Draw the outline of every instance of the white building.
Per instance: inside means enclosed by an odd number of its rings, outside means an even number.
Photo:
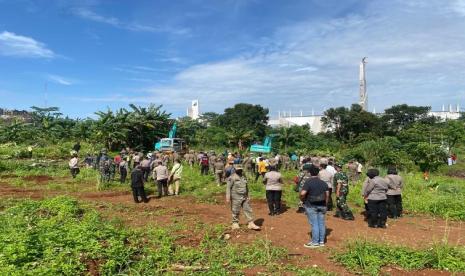
[[[193,100],[190,107],[188,107],[187,112],[187,116],[194,120],[200,119],[199,118],[200,114],[199,107],[199,101],[197,100]]]
[[[443,104],[442,111],[432,111],[427,115],[440,118],[442,120],[456,120],[460,118],[461,114],[460,110],[460,106],[457,104],[455,111],[452,106],[453,105],[449,105],[449,109],[447,110],[446,110],[444,105]]]
[[[282,115],[280,111],[278,118],[269,120],[268,125],[272,127],[289,127],[294,125],[303,126],[307,124],[310,126],[310,130],[315,134],[328,130],[323,126],[321,119],[325,116],[321,115],[314,115],[302,116],[302,112],[300,116],[292,116],[290,112]],[[449,105],[449,109],[447,111],[443,105],[442,111],[429,111],[428,115],[440,118],[442,120],[456,120],[460,118],[461,114],[459,105],[458,104],[454,110],[451,105]],[[384,115],[381,113],[376,113],[374,109],[374,113],[379,116]]]
[[[309,125],[310,129],[314,134],[326,131],[321,121],[322,115],[311,115],[309,116],[279,116],[279,118],[275,119],[270,119],[268,123],[271,127],[289,127],[294,125],[303,126],[307,124]]]

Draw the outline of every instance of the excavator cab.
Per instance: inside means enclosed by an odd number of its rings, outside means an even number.
[[[262,145],[258,144],[254,144],[250,147],[250,151],[252,152],[263,153],[270,153],[272,149],[271,145],[272,137],[273,136],[267,136],[265,139],[264,143]]]
[[[184,140],[180,138],[162,138],[158,144],[160,145],[155,147],[157,148],[156,149],[162,152],[184,152],[186,149],[186,144]]]
[[[177,128],[177,124],[175,122],[168,135],[168,138],[162,138],[159,142],[155,143],[154,148],[155,146],[155,150],[163,152],[173,152],[182,153],[186,152],[187,146],[184,140],[180,138],[175,138]]]

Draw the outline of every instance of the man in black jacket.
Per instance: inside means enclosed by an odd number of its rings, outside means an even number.
[[[148,202],[144,189],[144,179],[142,170],[140,165],[137,165],[131,174],[131,186],[133,194],[134,200],[136,203],[140,203],[139,196],[140,196],[143,202],[146,203]]]

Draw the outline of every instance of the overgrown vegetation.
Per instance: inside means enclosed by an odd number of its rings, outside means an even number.
[[[372,166],[384,166],[394,165],[400,168],[411,170],[433,171],[446,161],[447,155],[457,150],[463,143],[465,135],[465,127],[463,119],[442,121],[428,115],[429,107],[399,105],[386,109],[384,115],[376,115],[363,110],[359,105],[353,104],[351,108],[341,107],[328,109],[321,120],[328,129],[327,133],[313,134],[308,126],[295,126],[272,129],[267,126],[268,110],[259,105],[241,103],[226,109],[223,114],[209,112],[202,115],[200,120],[192,120],[187,117],[178,119],[178,137],[184,138],[191,147],[202,149],[227,147],[244,151],[252,143],[261,141],[266,134],[274,137],[273,151],[284,153],[297,152],[301,154],[324,154],[333,155],[345,160],[353,158]],[[119,150],[123,147],[130,147],[137,150],[153,150],[153,143],[166,135],[174,120],[159,106],[140,107],[131,104],[128,109],[96,111],[97,119],[73,119],[63,116],[56,107],[44,108],[32,107],[30,121],[0,122],[0,143],[19,143],[24,145],[24,149],[15,155],[21,157],[27,156],[25,149],[28,145],[37,145],[41,147],[64,142],[86,141],[93,145],[107,148],[111,150]]]
[[[465,248],[461,247],[453,247],[446,244],[437,244],[428,248],[422,249],[413,249],[405,247],[377,243],[359,239],[349,242],[344,252],[335,253],[335,260],[339,262],[348,268],[364,274],[375,275],[379,275],[382,268],[386,266],[395,267],[399,267],[406,270],[414,270],[431,269],[446,270],[452,272],[465,272]]]
[[[187,274],[195,273],[201,275],[223,275],[231,273],[239,273],[245,269],[259,267],[269,273],[282,271],[307,272],[311,275],[326,275],[323,271],[315,269],[300,269],[296,267],[283,265],[281,261],[287,258],[286,250],[273,246],[268,240],[258,240],[247,246],[232,244],[224,238],[224,227],[220,225],[212,227],[202,228],[202,237],[198,244],[184,245],[177,240],[183,237],[175,233],[178,225],[135,230],[129,229],[120,224],[104,221],[95,210],[83,207],[73,198],[62,196],[40,201],[27,200],[2,202],[0,218],[0,275],[74,275],[88,273],[107,275],[122,274],[148,275],[168,273],[180,270]]]

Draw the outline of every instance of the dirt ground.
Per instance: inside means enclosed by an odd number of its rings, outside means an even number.
[[[361,214],[356,215],[355,221],[347,221],[333,217],[333,213],[329,212],[327,216],[327,243],[325,248],[317,249],[306,249],[302,245],[308,241],[310,228],[306,216],[293,209],[289,209],[279,216],[272,217],[268,216],[267,206],[264,200],[253,200],[252,205],[256,219],[256,223],[262,226],[262,230],[258,232],[250,231],[243,224],[241,230],[230,232],[232,242],[247,243],[251,242],[259,237],[269,239],[276,245],[287,248],[292,262],[294,257],[306,256],[305,265],[314,266],[342,275],[352,275],[352,272],[335,263],[330,259],[331,253],[340,248],[349,240],[359,237],[397,245],[404,245],[412,247],[426,247],[431,244],[447,240],[450,245],[465,245],[465,225],[461,222],[455,222],[423,216],[406,216],[398,220],[388,220],[388,229],[369,229]],[[149,203],[135,204],[129,191],[127,192],[95,192],[73,193],[68,194],[97,205],[101,204],[102,213],[112,217],[118,217],[126,223],[136,226],[141,226],[152,223],[161,224],[172,222],[172,218],[181,218],[188,222],[194,223],[200,221],[207,224],[229,224],[231,217],[229,208],[225,203],[215,204],[197,203],[195,199],[187,196],[173,197],[167,197],[159,199],[152,197]],[[0,182],[0,197],[40,198],[62,194],[64,192],[27,189],[12,187],[4,182]],[[429,271],[407,272],[393,268],[388,268],[384,271],[392,275],[447,275],[447,272]],[[113,210],[106,210],[105,203],[117,204],[122,208],[131,208],[131,212],[126,213]],[[195,243],[198,239],[187,234],[184,242]],[[153,217],[147,217],[147,212],[153,212]]]

